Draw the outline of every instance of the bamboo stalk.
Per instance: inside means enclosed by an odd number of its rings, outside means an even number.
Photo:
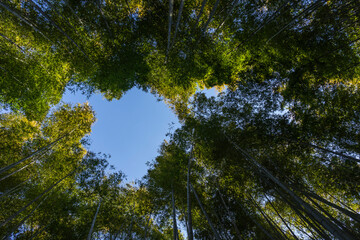
[[[171,37],[171,28],[172,24],[173,10],[173,1],[175,0],[169,0],[169,7],[168,24],[168,37],[166,53],[165,62],[167,61],[168,54],[170,49]]]
[[[98,206],[92,222],[90,230],[88,235],[87,240],[91,240],[91,238],[93,230],[96,220],[101,204],[102,199],[100,198]]]
[[[193,148],[192,147],[190,154],[188,162],[188,166],[187,181],[187,199],[188,217],[188,240],[193,240],[193,234],[192,223],[191,206],[191,202],[190,195],[191,191],[190,187],[191,183],[190,182],[191,166],[193,150]]]
[[[213,232],[215,239],[220,240],[221,240],[217,231],[211,221],[211,220],[208,215],[202,204],[200,199],[199,196],[198,196],[196,191],[192,185],[191,183],[190,185],[191,189],[194,193],[195,197],[196,198],[201,209],[205,217]]]
[[[185,0],[181,0],[178,16],[177,15],[177,20],[175,28],[174,35],[170,48],[172,48],[174,46],[177,33],[179,26],[182,13]]]
[[[238,145],[225,135],[227,138],[244,157],[262,173],[268,178],[270,179],[277,185],[292,197],[293,200],[303,207],[304,211],[309,215],[309,217],[313,218],[328,230],[332,234],[336,237],[342,240],[352,240],[353,238],[343,231],[337,226],[331,222],[310,205],[303,200],[299,197],[292,191],[282,182],[271,174],[268,170],[259,163],[245,151],[238,146]]]
[[[30,202],[27,204],[22,208],[10,217],[5,220],[5,221],[0,224],[0,228],[2,227],[9,222],[19,215],[19,214],[25,210],[31,205],[43,196],[50,191],[61,182],[66,178],[75,173],[79,168],[79,167],[77,168],[62,178],[52,185],[39,195]]]
[[[231,217],[231,221],[237,234],[237,238],[238,236],[239,240],[243,240],[243,237],[242,239],[241,234],[238,228],[234,219],[232,218]],[[217,190],[220,196],[222,202],[228,214],[228,216],[230,212],[228,207],[225,202],[221,193],[219,189]]]
[[[0,169],[0,174],[11,169],[12,168],[27,160],[31,158],[39,153],[40,153],[48,149],[58,142],[62,139],[64,138],[73,132],[75,130],[73,130],[69,133],[64,135],[56,140],[45,146],[34,152],[26,157],[21,159],[18,161]]]

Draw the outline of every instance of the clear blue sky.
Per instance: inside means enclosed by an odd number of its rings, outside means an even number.
[[[94,95],[87,100],[86,97],[78,93],[74,95],[67,91],[61,101],[75,103],[83,103],[88,101],[96,113],[97,122],[92,126],[91,143],[90,151],[106,153],[111,155],[110,164],[115,166],[116,170],[122,170],[128,177],[128,181],[139,179],[146,174],[147,167],[145,163],[155,158],[158,148],[164,139],[171,123],[175,122],[175,127],[179,127],[180,125],[175,115],[166,104],[158,101],[152,94],[146,93],[137,89],[133,89],[128,92],[119,100],[109,102],[99,94]]]
[[[73,94],[67,91],[64,95],[62,101],[70,103],[83,103],[88,101],[96,113],[97,120],[93,126],[90,138],[92,142],[90,150],[94,152],[101,152],[111,155],[110,164],[115,166],[116,170],[122,170],[127,176],[127,180],[132,181],[139,179],[146,174],[147,170],[146,162],[151,161],[157,156],[159,147],[166,137],[170,124],[174,122],[174,130],[180,126],[179,122],[176,116],[168,106],[163,102],[159,102],[154,95],[142,91],[134,88],[126,93],[120,100],[108,101],[99,94],[94,95],[88,99],[79,93]],[[214,95],[215,90],[207,90],[207,94]]]

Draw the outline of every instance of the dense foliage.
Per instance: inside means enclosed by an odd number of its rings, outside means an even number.
[[[360,67],[359,43],[360,37],[359,2],[355,0],[319,0],[315,1],[261,0],[246,1],[238,0],[89,0],[1,0],[0,5],[0,149],[0,236],[4,239],[117,239],[175,239],[294,239],[360,239],[360,124],[360,98],[359,89]],[[135,87],[150,92],[170,105],[183,123],[160,148],[158,157],[150,163],[148,173],[137,183],[126,184],[124,173],[108,170],[107,156],[91,152],[87,138],[95,118],[90,105],[58,105],[66,88],[88,94],[101,93],[109,100],[120,99],[126,91]],[[217,98],[208,98],[196,90],[209,87],[226,88]]]

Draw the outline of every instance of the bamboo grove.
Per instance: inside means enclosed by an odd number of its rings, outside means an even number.
[[[147,0],[0,0],[0,238],[5,239],[224,239],[281,239],[360,239],[360,57],[359,53],[360,29],[360,2],[356,0],[307,1],[303,0]],[[96,114],[88,104],[71,105],[60,102],[65,89],[81,92],[88,95],[100,93],[109,100],[119,99],[132,87],[150,92],[163,101],[177,114],[183,126],[169,134],[170,139],[161,144],[158,156],[150,162],[147,174],[135,183],[127,183],[124,173],[109,166],[107,154],[93,153],[88,138]],[[215,87],[222,92],[216,97],[208,97],[196,90]]]

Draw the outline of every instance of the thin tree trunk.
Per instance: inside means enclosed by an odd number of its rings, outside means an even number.
[[[28,156],[24,158],[23,158],[18,161],[0,169],[0,174],[1,174],[6,171],[7,171],[21,163],[42,152],[46,150],[51,147],[62,139],[64,138],[73,132],[75,130],[73,130],[69,133],[64,135],[56,140],[45,146],[34,152]]]
[[[107,30],[108,31],[111,38],[113,38],[113,36],[112,31],[111,31],[108,23],[105,17],[101,7],[101,3],[100,1],[102,0],[97,0],[96,4],[98,5],[98,8],[103,19],[105,23]]]
[[[4,221],[4,222],[0,224],[0,228],[2,227],[9,222],[19,215],[19,214],[25,210],[31,205],[43,196],[50,191],[61,182],[66,178],[75,173],[79,168],[78,166],[77,168],[59,180],[48,188],[34,199],[25,206],[18,211],[10,217]]]
[[[351,210],[351,211],[348,210],[335,204],[320,196],[314,192],[308,189],[306,190],[299,189],[295,184],[292,184],[292,188],[293,187],[303,194],[308,198],[310,197],[322,202],[336,209],[354,220],[360,223],[360,215],[348,206],[337,199],[328,193],[325,194],[327,194],[334,198],[336,200],[341,204]],[[319,187],[325,192],[326,192],[320,185]]]
[[[353,238],[339,228],[320,213],[310,205],[304,201],[293,192],[283,183],[275,177],[264,167],[253,158],[249,154],[243,150],[230,139],[226,136],[230,142],[234,145],[236,149],[240,151],[245,158],[252,164],[257,167],[260,172],[264,173],[266,177],[270,179],[282,189],[290,195],[299,205],[303,207],[305,212],[310,216],[311,216],[323,226],[332,234],[336,237],[340,239],[348,240]]]
[[[38,5],[31,0],[28,0],[30,3],[32,5],[45,17],[49,20],[52,25],[56,28],[71,42],[78,48],[87,59],[88,60],[92,63],[93,63],[86,53],[84,51],[69,35],[59,26],[43,11],[42,10]]]
[[[91,240],[91,238],[93,230],[96,220],[101,204],[102,199],[100,198],[98,206],[92,222],[90,230],[88,235],[87,240]]]
[[[119,229],[116,233],[114,239],[115,240],[116,240],[116,239],[120,232],[122,228],[124,223],[122,223]]]
[[[309,239],[314,240],[314,235],[311,231],[309,232],[313,235],[312,236],[301,228],[296,226],[295,224],[290,223],[293,227],[297,229],[297,231],[301,232],[306,235]],[[300,223],[303,224],[303,220],[301,218],[302,223]],[[298,221],[295,222],[299,224],[300,224]]]
[[[314,144],[305,142],[303,141],[295,141],[291,139],[284,137],[280,137],[283,139],[284,139],[289,142],[294,142],[299,143],[305,146],[309,146],[326,152],[340,156],[348,159],[357,163],[359,163],[360,161],[360,160],[351,156],[350,156],[337,152],[321,147]]]
[[[174,46],[177,33],[179,26],[182,13],[183,9],[184,3],[185,0],[181,0],[179,11],[177,18],[176,26],[175,27],[174,36],[170,47]]]
[[[327,233],[324,232],[323,229],[322,229],[315,225],[315,223],[314,223],[301,213],[299,209],[295,206],[290,205],[292,206],[292,208],[300,218],[300,219],[304,225],[311,233],[314,237],[327,240],[331,240]],[[314,230],[315,232],[312,231]]]
[[[186,231],[187,233],[188,231],[188,222],[187,218],[186,211],[182,211],[182,212],[184,216]]]
[[[54,8],[56,13],[65,21],[68,26],[70,26],[76,34],[80,36],[79,32],[76,29],[73,24],[68,21],[66,17],[61,14],[60,12],[55,9],[56,8],[54,4],[50,3],[48,0],[43,0],[49,5],[53,7],[51,8]],[[65,0],[66,5],[65,6],[69,8],[73,15],[77,18],[79,23],[83,26],[85,26],[84,25],[81,19],[77,15],[73,9],[72,9],[67,0]],[[88,31],[84,33],[89,37]]]
[[[218,227],[223,230],[221,233],[219,231],[219,236],[223,239],[229,240],[230,238],[227,233],[227,230],[224,225],[217,212],[215,211],[210,212],[215,216],[217,221],[219,222],[219,226]]]
[[[233,225],[236,232],[237,236],[239,239],[239,240],[243,240],[243,237],[242,239],[241,234],[236,224],[235,220],[231,217],[231,221]],[[226,211],[230,217],[230,212],[228,207],[225,202],[221,193],[220,190],[217,190],[220,196],[222,202],[226,210]]]
[[[325,199],[314,193],[305,193],[305,192],[303,193],[309,197],[314,198],[316,198],[315,199],[324,203],[338,210],[354,220],[360,223],[360,215],[356,213],[354,213],[335,204]]]
[[[198,196],[196,191],[192,185],[191,183],[190,186],[193,192],[194,192],[195,198],[196,198],[201,209],[204,215],[214,234],[215,239],[220,240],[221,240],[218,233],[217,232],[211,221],[202,204],[199,197]]]
[[[175,0],[169,0],[169,8],[168,25],[168,39],[166,53],[166,57],[165,61],[167,61],[167,57],[170,49],[171,37],[171,28],[172,24],[173,10],[173,1]]]
[[[49,38],[44,35],[41,30],[38,29],[35,25],[30,22],[31,21],[25,18],[27,17],[24,17],[18,13],[17,12],[17,11],[13,9],[4,3],[0,1],[0,6],[1,6],[11,13],[16,16],[21,20],[31,27],[37,32],[41,35],[46,39],[51,42],[52,42]]]
[[[8,238],[10,239],[11,234],[21,227],[25,221],[31,217],[32,215],[40,206],[48,197],[47,195],[43,200],[41,200],[39,204],[32,210],[31,211],[28,215],[19,222],[15,227],[11,229],[8,233],[3,239],[8,239]]]
[[[284,219],[283,218],[280,213],[279,213],[275,207],[266,195],[264,195],[268,202],[269,203],[276,213],[280,218],[284,224],[290,232],[295,239],[298,240],[297,236],[295,234]]]
[[[326,191],[324,188],[319,185],[316,187],[319,187],[321,189],[328,195],[332,198],[334,199],[340,204],[346,208],[343,209],[348,208],[345,210],[347,210],[354,213],[358,214],[358,213],[345,203],[340,200]]]
[[[255,207],[260,213],[268,223],[269,225],[273,230],[276,234],[277,239],[287,239],[286,235],[282,232],[281,228],[275,223],[274,224],[273,220],[269,217],[267,215],[261,208],[258,204],[252,197],[249,193],[248,196],[251,201],[254,205]],[[281,235],[278,235],[279,234]]]
[[[47,225],[43,227],[38,229],[34,235],[30,237],[32,238],[28,239],[31,240],[35,238],[45,230],[50,224]]]
[[[131,221],[128,234],[130,240],[131,238],[132,240],[132,229],[135,215],[133,211],[131,211],[133,212],[132,215]],[[133,210],[135,209],[135,201],[134,204]]]
[[[56,11],[56,6],[48,0],[44,0],[45,3],[51,7],[51,9],[53,9],[56,13],[59,16],[65,21],[67,25],[71,27],[73,30],[77,32],[76,30],[70,22],[57,10]],[[81,23],[82,25],[82,22]]]
[[[0,37],[1,36],[17,48],[25,55],[28,56],[28,55],[23,48],[18,45],[12,40],[6,36],[0,33]],[[32,58],[33,59],[43,68],[45,72],[47,72],[50,77],[51,75],[42,63],[37,60],[34,56],[31,56]],[[15,57],[15,59],[16,59],[27,65],[28,65],[30,64],[26,64],[24,60],[20,59]],[[25,85],[21,84],[22,85],[24,86]],[[30,91],[29,88],[28,90]]]
[[[174,189],[172,185],[172,206],[173,212],[172,210],[173,224],[173,236],[174,240],[179,240],[177,226],[176,215],[175,206]]]
[[[308,197],[307,197],[315,206],[327,216],[336,224],[340,227],[341,227],[343,231],[347,232],[348,234],[353,236],[354,237],[353,235],[345,225],[335,218],[327,211],[323,208],[315,201],[312,198]]]
[[[327,236],[326,231],[327,229],[320,223],[311,215],[308,215],[309,219],[312,221],[316,228],[323,232],[323,234],[326,234]]]
[[[274,240],[275,240],[272,236],[261,224],[257,222],[255,218],[249,213],[247,211],[244,206],[240,203],[238,202],[239,206],[240,204],[241,209],[246,215],[250,217],[250,218],[255,224],[269,239]]]
[[[216,29],[214,33],[216,33],[223,25],[229,17],[230,16],[232,11],[234,10],[236,6],[240,4],[241,0],[234,0],[233,4],[232,2],[232,6],[231,8],[228,12],[225,18],[224,19],[219,25]]]
[[[211,22],[216,10],[218,5],[220,1],[221,0],[217,0],[214,5],[207,21],[201,31],[201,34],[198,40],[197,40],[195,45],[198,45],[202,37],[205,35],[206,31],[207,28],[210,23]]]
[[[145,229],[144,238],[144,240],[146,240],[148,230],[149,224],[150,226],[151,214],[153,213],[150,213],[149,216]]]
[[[360,163],[360,160],[350,156],[342,154],[342,153],[335,152],[331,150],[323,148],[319,146],[309,143],[307,145],[311,146],[311,147],[319,149],[323,151],[337,155],[348,159],[354,162],[359,163]]]
[[[322,0],[319,0],[317,1],[311,5],[298,15],[293,18],[290,22],[283,27],[271,37],[268,39],[266,43],[268,43],[269,42],[279,34],[285,30],[292,24],[300,17],[305,14],[305,16],[306,16],[314,11],[322,5],[321,3],[325,1]]]
[[[0,183],[3,179],[4,180],[13,175],[17,173],[18,172],[19,172],[24,169],[35,163],[35,161],[33,161],[29,163],[22,167],[18,169],[13,172],[12,172],[5,176],[1,178],[0,179]]]
[[[32,177],[30,177],[24,181],[20,183],[14,187],[6,191],[0,195],[0,198],[4,197],[18,190],[19,187],[23,184],[31,180]]]
[[[274,13],[268,18],[259,26],[258,26],[256,30],[249,35],[253,36],[254,35],[270,22],[274,19],[275,19],[277,14],[289,3],[294,2],[292,3],[297,3],[298,1],[299,0],[292,1],[294,0],[289,0],[287,1],[278,8],[275,13]]]
[[[217,8],[220,1],[221,0],[217,0],[215,3],[215,4],[210,14],[209,18],[205,24],[205,26],[204,26],[202,31],[204,35],[204,33],[205,33],[208,26],[212,20],[212,19],[215,14],[215,12]]]
[[[191,165],[192,159],[193,149],[191,149],[191,150],[188,163],[187,183],[187,199],[188,217],[188,240],[193,240],[193,234],[192,223],[191,206],[191,202],[190,195],[191,191],[190,186],[191,182],[190,184]]]
[[[1,71],[2,70],[7,74],[8,74],[17,82],[25,89],[29,92],[32,92],[26,85],[17,78],[8,70],[0,66]],[[2,172],[1,173],[2,169],[0,169],[0,170],[0,175]],[[20,92],[21,94],[21,90],[20,88]]]
[[[313,236],[315,236],[314,232],[311,229],[315,230],[318,236],[319,236],[323,239],[327,240],[331,240],[329,236],[315,225],[301,213],[299,208],[292,202],[285,197],[282,192],[275,188],[275,191],[282,197],[284,201],[288,203],[288,204],[295,212],[300,218],[300,220],[304,223],[305,223],[305,227],[310,231]],[[307,224],[309,227],[306,226]]]
[[[9,42],[16,47],[23,53],[25,54],[25,52],[22,48],[9,38],[1,33],[0,32],[0,36],[7,40]]]
[[[77,18],[81,25],[84,25],[82,20],[80,18],[76,13],[72,7],[70,5],[68,0],[65,0],[66,5],[65,6],[69,8],[73,15]]]
[[[196,19],[196,21],[194,27],[195,29],[198,25],[199,21],[202,14],[207,1],[208,0],[203,0],[200,11]]]

